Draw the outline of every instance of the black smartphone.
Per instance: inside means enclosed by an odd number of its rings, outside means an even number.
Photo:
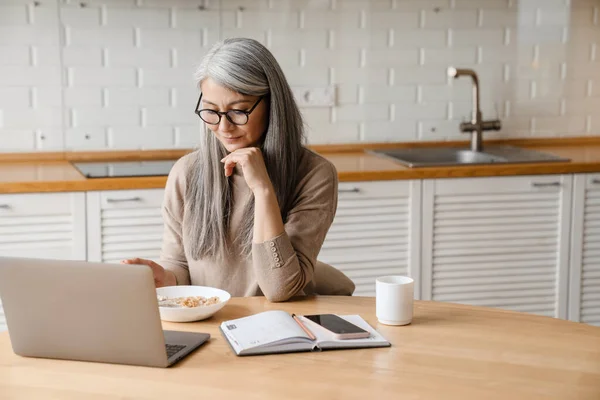
[[[339,340],[365,338],[370,336],[369,332],[357,326],[334,314],[319,314],[317,315],[304,315],[305,318],[316,324],[317,324],[333,333],[335,338]]]

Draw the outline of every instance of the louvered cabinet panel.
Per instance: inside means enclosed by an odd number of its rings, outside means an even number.
[[[110,191],[88,192],[87,198],[88,212],[88,246],[89,260],[116,263],[124,259],[137,257],[158,260],[162,241],[163,224],[161,209],[164,191],[163,189],[149,189],[144,190]]]
[[[418,264],[418,245],[419,233],[420,181],[381,181],[379,182],[356,182],[340,183],[338,205],[336,216],[326,238],[318,258],[344,272],[356,285],[355,296],[375,296],[375,277],[389,275],[410,275],[417,280],[418,269],[412,266]]]
[[[0,256],[7,257],[40,258],[85,260],[86,255],[85,220],[85,193],[36,193],[34,194],[6,194],[0,195]],[[5,322],[4,313],[0,302],[0,332],[7,329]]]
[[[569,303],[569,319],[600,326],[600,174],[583,174],[575,176],[573,200],[573,226],[572,230]]]
[[[566,318],[569,232],[572,178],[568,176],[541,176],[472,178],[428,180],[423,182],[423,268],[422,277],[424,298],[434,300],[500,308],[562,318]]]
[[[37,193],[35,194],[12,194],[0,195],[0,256],[85,260],[86,256],[85,235],[85,193]]]

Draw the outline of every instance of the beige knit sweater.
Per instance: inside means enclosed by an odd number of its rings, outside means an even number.
[[[239,249],[233,249],[229,258],[223,262],[217,263],[209,259],[194,260],[184,245],[184,228],[189,222],[184,212],[185,190],[192,183],[188,181],[188,174],[194,158],[199,156],[198,151],[184,156],[173,167],[168,177],[162,211],[165,226],[160,261],[161,265],[175,274],[179,285],[189,284],[216,287],[226,290],[233,296],[249,296],[264,295],[271,301],[284,301],[297,294],[310,294],[314,292],[314,271],[316,259],[335,214],[337,205],[337,172],[330,162],[308,149],[304,149],[299,167],[299,180],[294,196],[293,207],[288,214],[284,233],[263,243],[253,243],[251,258],[241,258]],[[252,196],[239,167],[236,168],[233,178],[233,210],[229,234],[232,239],[238,235],[245,204]]]

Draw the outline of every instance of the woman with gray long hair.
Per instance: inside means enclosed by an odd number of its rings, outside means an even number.
[[[297,294],[308,294],[313,291],[316,259],[336,211],[337,201],[337,173],[331,162],[303,147],[303,121],[291,90],[279,65],[269,50],[255,40],[238,38],[226,40],[215,45],[204,58],[196,74],[200,90],[196,113],[205,124],[198,150],[180,159],[171,170],[167,181],[163,210],[165,229],[160,264],[144,259],[128,259],[125,263],[147,264],[153,269],[156,287],[189,284],[217,287],[228,291],[234,296],[265,295],[269,301],[284,301]]]

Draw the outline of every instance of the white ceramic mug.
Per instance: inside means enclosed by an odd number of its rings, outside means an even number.
[[[376,279],[376,315],[380,323],[388,325],[406,325],[411,323],[413,315],[414,291],[414,279],[404,276],[385,276]]]

